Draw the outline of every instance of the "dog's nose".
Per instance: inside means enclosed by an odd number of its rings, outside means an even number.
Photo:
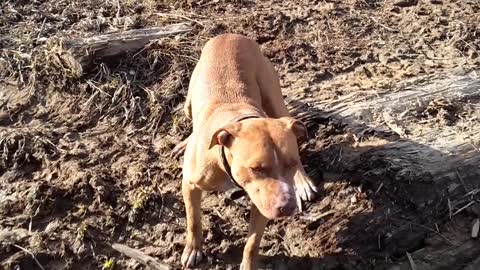
[[[294,212],[296,208],[296,205],[293,203],[288,203],[278,208],[279,213],[283,216],[289,216],[293,215]]]

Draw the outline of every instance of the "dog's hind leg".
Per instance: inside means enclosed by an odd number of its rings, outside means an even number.
[[[183,109],[186,117],[190,120],[192,120],[191,96],[190,91],[188,91],[184,105]]]
[[[192,135],[191,133],[187,138],[174,147],[172,150],[171,156],[176,159],[177,159],[184,154],[185,150],[189,140]]]
[[[193,120],[192,113],[191,97],[192,89],[192,84],[193,86],[196,79],[198,71],[196,66],[192,73],[192,76],[190,80],[190,85],[187,94],[183,109],[185,115],[189,120]],[[184,154],[186,146],[189,140],[192,135],[190,134],[186,139],[173,148],[172,153],[172,157],[177,159]]]
[[[281,90],[278,74],[274,67],[266,57],[260,60],[259,68],[257,76],[257,83],[260,89],[262,102],[262,107],[268,116],[274,118],[289,117],[290,115],[288,110],[284,102],[283,96]]]

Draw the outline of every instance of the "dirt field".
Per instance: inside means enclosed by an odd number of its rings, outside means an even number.
[[[232,1],[228,0],[170,1],[95,0],[53,1],[4,0],[0,5],[0,269],[67,269],[145,269],[141,265],[113,250],[109,244],[119,242],[140,249],[177,269],[183,247],[185,216],[180,189],[181,161],[170,158],[171,149],[189,133],[191,127],[181,110],[191,72],[203,44],[211,37],[227,31],[244,34],[258,41],[279,72],[284,90],[297,114],[307,111],[310,140],[301,150],[309,174],[323,187],[319,199],[306,205],[306,211],[292,218],[271,222],[262,241],[262,261],[264,269],[410,269],[412,263],[402,264],[410,253],[421,254],[411,260],[421,269],[479,269],[480,241],[469,242],[472,224],[480,215],[480,178],[459,178],[465,182],[437,184],[426,176],[402,182],[397,177],[401,170],[380,156],[365,159],[369,148],[357,147],[347,124],[307,104],[303,100],[332,101],[357,93],[381,93],[394,89],[401,91],[404,80],[462,74],[480,69],[480,5],[479,1],[416,0]],[[248,202],[244,199],[232,201],[221,194],[207,194],[203,202],[203,216],[206,258],[201,269],[238,269],[248,224]],[[61,40],[145,27],[165,25],[178,22],[191,23],[193,31],[152,42],[143,49],[115,57],[98,59],[83,70],[69,62]],[[478,97],[468,109],[459,111],[448,104],[436,103],[417,114],[424,125],[431,125],[440,130],[468,117],[470,126],[480,124]],[[370,147],[385,137],[369,134]],[[480,140],[470,142],[478,150]]]

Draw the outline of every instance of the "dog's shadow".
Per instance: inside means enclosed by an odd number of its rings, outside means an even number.
[[[441,227],[447,216],[447,190],[450,198],[463,196],[462,189],[450,190],[448,184],[452,179],[437,179],[421,161],[429,161],[425,157],[432,157],[437,162],[454,158],[428,146],[403,138],[388,130],[373,129],[359,125],[353,130],[335,116],[298,101],[289,101],[292,114],[306,123],[311,139],[301,150],[302,160],[307,172],[318,185],[320,189],[318,198],[314,202],[305,203],[305,211],[288,221],[273,221],[271,226],[281,227],[282,234],[275,240],[283,241],[284,251],[272,256],[261,256],[261,269],[385,269],[391,262],[402,258],[406,252],[413,252],[425,246],[425,240],[432,232],[431,223]],[[243,245],[240,241],[226,253],[214,255],[219,264],[227,265],[227,269],[236,269],[241,261]],[[479,181],[466,174],[462,177],[466,185],[479,187]],[[475,164],[462,164],[461,158],[457,158],[458,167],[468,169]],[[264,246],[260,253],[268,253],[269,246]],[[399,149],[413,149],[399,155]],[[358,141],[370,141],[375,143],[358,144]],[[293,229],[298,235],[293,235],[287,231]],[[345,202],[348,206],[338,207]],[[300,251],[300,255],[294,251]]]

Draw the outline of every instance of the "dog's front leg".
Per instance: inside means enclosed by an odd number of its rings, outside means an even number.
[[[268,219],[260,213],[256,206],[253,203],[251,207],[249,230],[247,240],[244,249],[242,262],[239,270],[256,270],[258,267],[258,255],[260,243],[266,226],[268,222]]]
[[[186,244],[181,259],[182,266],[189,268],[194,266],[200,262],[202,258],[202,244],[203,238],[202,234],[201,213],[201,201],[202,191],[184,179],[182,182],[182,192],[186,210],[187,228]]]

